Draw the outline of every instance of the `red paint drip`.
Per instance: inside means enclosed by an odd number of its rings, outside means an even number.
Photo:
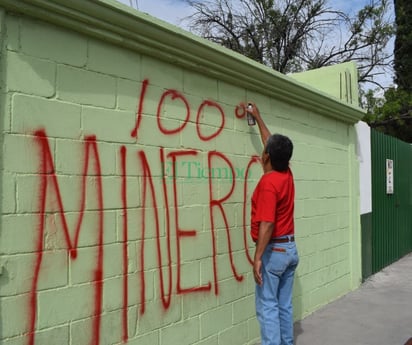
[[[123,247],[122,245],[123,253],[123,298],[122,321],[122,339],[123,343],[127,343],[128,339],[128,320],[127,316],[128,306],[128,218],[127,195],[127,180],[126,175],[127,171],[126,166],[126,156],[127,150],[125,146],[122,146],[120,151],[121,157],[121,169],[122,185],[121,194],[123,213]]]
[[[96,287],[95,298],[95,313],[96,317],[94,320],[93,328],[95,337],[92,342],[92,344],[99,345],[100,341],[100,330],[102,309],[103,291],[103,260],[104,254],[103,249],[104,237],[103,239],[104,229],[104,217],[103,210],[104,212],[103,196],[102,177],[100,160],[95,137],[90,137],[89,139],[94,153],[95,161],[94,169],[97,175],[98,193],[99,226],[98,256],[97,265],[95,272],[95,283]],[[81,223],[77,231],[77,241]]]
[[[162,164],[163,169],[162,174],[162,184],[164,197],[166,216],[166,232],[167,248],[168,270],[169,282],[167,290],[167,296],[164,290],[164,285],[162,265],[162,260],[161,253],[159,235],[157,239],[158,257],[159,264],[160,284],[161,296],[164,309],[168,309],[170,305],[171,301],[172,287],[172,269],[171,246],[171,241],[170,218],[168,196],[166,183],[165,162],[165,158],[164,149],[163,146],[160,150],[160,160]]]

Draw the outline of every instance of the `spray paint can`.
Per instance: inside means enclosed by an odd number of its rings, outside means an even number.
[[[253,105],[249,103],[246,110],[247,114],[247,118],[248,124],[249,126],[253,126],[256,125],[256,121],[252,114],[251,113],[253,110]]]

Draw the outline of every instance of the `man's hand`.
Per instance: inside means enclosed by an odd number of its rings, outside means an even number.
[[[274,226],[273,222],[262,221],[259,225],[259,231],[258,238],[255,251],[253,267],[253,271],[254,277],[256,284],[261,285],[263,284],[262,275],[262,257],[264,253],[265,249],[269,242],[272,236]]]
[[[255,103],[251,102],[246,103],[244,102],[240,102],[240,106],[243,107],[245,113],[247,112],[249,113],[256,119],[260,118],[260,113]],[[250,105],[251,105],[251,108],[247,107]]]
[[[247,106],[251,105],[251,108],[248,107],[247,109],[250,114],[256,119],[260,119],[260,113],[255,103],[249,101]]]
[[[250,113],[255,119],[259,129],[261,136],[262,142],[265,147],[267,140],[270,136],[271,135],[266,125],[261,116],[258,108],[254,102],[250,101],[246,104],[245,102],[240,102],[240,107],[241,105],[244,109],[246,115],[246,111]],[[252,109],[250,110],[247,109],[248,104],[252,104]]]
[[[254,262],[253,269],[254,279],[257,285],[258,284],[260,287],[262,284],[262,273],[261,275],[262,261],[260,260],[255,260]]]

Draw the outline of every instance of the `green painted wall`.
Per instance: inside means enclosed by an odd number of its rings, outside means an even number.
[[[291,74],[290,76],[294,79],[306,84],[311,87],[315,88],[326,94],[330,95],[339,100],[354,106],[359,106],[359,94],[357,77],[358,73],[356,65],[354,62],[347,62],[337,65],[329,66],[321,68],[300,73]]]
[[[363,115],[360,111],[222,48],[110,1],[56,0],[0,0],[1,70],[1,135],[0,308],[0,339],[3,344],[139,344],[162,345],[255,344],[259,338],[254,308],[254,286],[248,254],[253,255],[253,245],[248,236],[249,204],[244,207],[262,170],[253,157],[260,154],[261,146],[257,128],[248,126],[238,106],[241,101],[251,99],[257,102],[270,129],[290,136],[296,145],[292,165],[296,180],[296,233],[301,259],[294,292],[295,318],[300,319],[359,285],[361,277],[357,165],[353,124]],[[137,137],[131,134],[138,123]]]

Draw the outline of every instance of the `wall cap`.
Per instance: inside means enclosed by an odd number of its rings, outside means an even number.
[[[0,0],[0,6],[9,11],[26,15],[127,48],[146,55],[152,56],[188,69],[195,70],[209,76],[283,101],[319,114],[339,120],[347,123],[354,124],[364,116],[364,111],[359,108],[342,102],[330,96],[230,50],[194,35],[184,30],[133,9],[114,0]]]

